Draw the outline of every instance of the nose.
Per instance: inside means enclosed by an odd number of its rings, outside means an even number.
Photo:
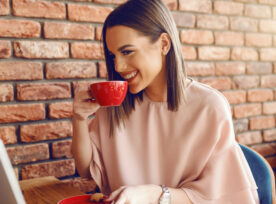
[[[125,60],[121,57],[116,57],[114,61],[115,69],[117,72],[123,72],[127,68]]]

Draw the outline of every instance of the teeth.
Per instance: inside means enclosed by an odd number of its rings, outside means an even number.
[[[129,79],[134,77],[135,75],[136,77],[137,72],[138,71],[134,72],[124,76],[124,78],[128,80]]]

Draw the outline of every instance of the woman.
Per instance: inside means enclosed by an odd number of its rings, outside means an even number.
[[[79,174],[84,177],[93,178],[103,193],[110,195],[107,201],[112,201],[117,204],[165,204],[200,203],[204,204],[235,203],[250,204],[259,202],[255,183],[247,163],[235,139],[230,108],[225,98],[217,91],[205,85],[186,78],[180,42],[177,29],[169,10],[161,0],[130,0],[118,7],[109,15],[104,24],[103,31],[103,41],[109,80],[128,80],[129,88],[126,99],[120,107],[103,108],[97,103],[88,102],[90,97],[88,90],[78,91],[74,99],[73,134],[73,152]],[[88,122],[88,116],[95,113],[95,118]]]

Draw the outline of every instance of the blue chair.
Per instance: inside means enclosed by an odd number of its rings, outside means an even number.
[[[276,203],[275,194],[275,179],[274,174],[272,169],[268,163],[260,154],[246,146],[241,144],[239,144],[242,150],[249,165],[253,175],[258,188],[258,194],[260,201],[261,204],[274,204]]]

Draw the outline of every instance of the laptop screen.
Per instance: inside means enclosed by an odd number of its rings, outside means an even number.
[[[25,201],[22,193],[17,179],[15,175],[14,169],[13,169],[7,153],[4,145],[1,139],[0,140],[0,203],[13,204],[25,204]]]

